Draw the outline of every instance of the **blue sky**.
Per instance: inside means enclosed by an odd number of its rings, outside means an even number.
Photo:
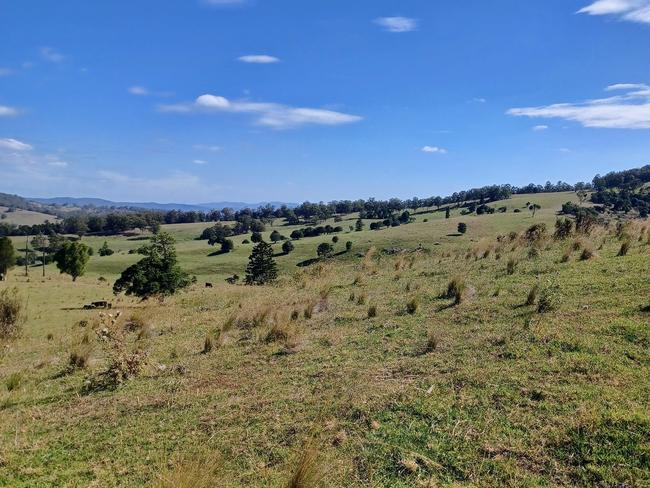
[[[180,0],[96,1],[0,0],[0,191],[32,196],[93,196],[119,200],[180,202],[285,200],[290,201],[446,195],[460,189],[487,184],[590,180],[593,174],[643,165],[650,159],[650,0],[411,0],[405,1],[369,0]]]

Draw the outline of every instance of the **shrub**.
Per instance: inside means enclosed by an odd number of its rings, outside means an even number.
[[[108,247],[108,243],[105,240],[103,244],[100,248],[98,252],[99,256],[110,256],[114,254],[114,251]]]
[[[459,223],[457,227],[458,233],[463,234],[465,234],[467,231],[467,224],[465,223]]]
[[[627,240],[623,242],[619,251],[618,254],[619,257],[626,256],[630,249],[631,245],[630,241]]]
[[[512,275],[515,271],[518,264],[518,262],[514,257],[513,259],[512,257],[508,259],[506,267],[506,271],[508,275]]]
[[[347,241],[345,245],[346,249],[347,253],[348,252],[352,249],[353,243],[351,241]]]
[[[549,286],[544,289],[540,294],[537,309],[537,313],[546,313],[557,309],[559,305],[561,298],[558,286]]]
[[[321,243],[317,248],[317,256],[321,258],[326,258],[331,256],[333,252],[333,248],[331,244],[324,242],[326,243]]]
[[[541,223],[532,226],[527,229],[525,233],[525,239],[530,243],[535,242],[545,237],[547,233],[547,228],[545,224]]]
[[[283,242],[282,247],[282,249],[283,253],[288,254],[292,252],[295,248],[294,244],[290,241],[286,240],[288,241]]]
[[[463,279],[459,277],[454,277],[448,284],[446,293],[445,297],[449,299],[454,299],[454,304],[458,305],[462,302],[466,288],[466,285]]]
[[[415,314],[418,308],[419,304],[417,298],[412,298],[412,299],[408,301],[406,305],[406,309],[407,313],[412,315]]]
[[[230,239],[224,239],[221,244],[221,252],[224,253],[228,253],[234,250],[234,244],[232,240]]]
[[[368,318],[373,318],[377,316],[377,308],[375,305],[371,305],[368,309],[368,313],[367,314]]]
[[[339,242],[339,237],[337,236],[333,236],[332,238],[332,242],[335,244]]]
[[[554,238],[557,240],[562,240],[566,239],[572,235],[573,229],[573,225],[572,221],[566,218],[557,219],[555,225],[555,229]]]
[[[12,338],[19,334],[24,315],[24,305],[18,294],[18,288],[8,288],[0,291],[0,338]]]

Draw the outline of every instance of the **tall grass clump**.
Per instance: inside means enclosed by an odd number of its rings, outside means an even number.
[[[411,315],[415,314],[418,308],[419,304],[418,300],[415,297],[408,301],[406,305],[406,309],[407,313]]]
[[[463,300],[465,292],[467,287],[465,281],[460,277],[454,277],[448,284],[446,293],[444,296],[449,299],[453,299],[455,305],[460,304]]]
[[[508,275],[512,275],[515,273],[518,262],[515,258],[510,257],[507,262],[506,267],[506,271]]]
[[[20,374],[21,373],[12,373],[7,379],[5,383],[6,389],[10,392],[16,390],[20,385],[22,378]]]
[[[199,456],[188,457],[169,462],[162,463],[155,480],[152,484],[152,488],[212,488],[224,485],[224,480],[220,473],[222,466],[220,458],[208,455],[197,455]]]
[[[580,256],[580,260],[584,261],[592,259],[596,257],[596,253],[591,245],[585,244],[583,248],[582,252]]]
[[[540,293],[537,308],[537,313],[541,314],[549,312],[556,310],[559,306],[561,299],[560,291],[558,286],[555,285],[544,288]]]
[[[539,290],[540,290],[539,284],[535,284],[531,289],[528,294],[526,301],[526,305],[530,306],[535,304],[536,301],[539,294]]]
[[[0,291],[0,339],[13,338],[19,334],[24,317],[24,303],[19,297],[17,288],[8,288]]]
[[[631,244],[629,240],[625,240],[621,245],[621,247],[618,253],[618,256],[621,257],[626,256],[630,250]]]
[[[374,305],[370,305],[372,306],[369,306],[367,314],[368,318],[375,318],[377,315],[377,307]]]
[[[311,488],[317,486],[323,478],[323,473],[318,461],[318,454],[314,448],[308,448],[304,450],[291,474],[291,475],[286,484],[286,488]]]

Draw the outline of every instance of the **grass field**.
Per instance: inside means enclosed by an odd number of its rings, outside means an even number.
[[[315,257],[317,244],[332,237],[301,239],[292,254],[276,258],[282,275],[277,285],[265,287],[230,286],[222,280],[235,272],[242,276],[252,245],[242,245],[243,236],[235,238],[235,252],[209,257],[215,249],[194,239],[207,224],[164,226],[177,237],[180,264],[200,278],[194,288],[162,303],[144,303],[111,294],[112,281],[139,256],[126,254],[143,243],[121,237],[106,239],[117,254],[92,258],[87,275],[73,283],[48,265],[44,279],[40,269],[14,270],[0,287],[17,286],[27,303],[28,317],[21,336],[2,345],[0,359],[0,486],[343,486],[625,486],[650,487],[650,249],[647,226],[635,225],[630,231],[632,246],[627,256],[617,256],[622,242],[602,228],[587,236],[558,242],[548,239],[530,245],[519,240],[496,242],[497,235],[523,231],[535,222],[553,226],[559,205],[575,197],[571,194],[518,196],[504,203],[508,213],[444,219],[444,212],[418,214],[414,224],[389,229],[339,234],[338,252],[351,240],[353,251],[303,268],[295,265]],[[142,372],[115,389],[87,392],[86,387],[116,354],[113,339],[123,351],[147,353]],[[109,298],[122,316],[115,320],[80,308],[85,302]],[[452,279],[466,285],[460,304],[442,297]],[[85,350],[88,360],[84,368],[69,369],[70,353]],[[533,219],[529,211],[512,212],[529,201],[543,206]],[[579,260],[582,249],[594,247],[593,259]],[[457,223],[468,223],[467,235],[456,236]],[[387,247],[412,250],[392,255],[380,252]],[[105,239],[84,237],[96,250]],[[203,280],[215,283],[214,289],[202,288]],[[292,227],[274,227],[287,236]],[[208,336],[214,347],[203,353]],[[338,225],[354,225],[354,216]]]
[[[8,212],[8,208],[0,206],[0,215],[6,215],[6,217],[0,221],[1,222],[9,223],[17,225],[26,225],[30,226],[44,223],[47,220],[51,222],[55,222],[59,220],[56,216],[43,213],[20,209],[17,209],[12,212]]]

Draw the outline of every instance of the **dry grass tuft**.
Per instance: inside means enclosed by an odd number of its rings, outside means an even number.
[[[318,452],[312,448],[306,448],[300,457],[286,485],[286,488],[314,488],[323,478],[324,474],[318,460]]]
[[[370,305],[372,306],[369,306],[367,314],[368,318],[375,318],[377,315],[377,307],[374,305]]]
[[[406,307],[406,312],[411,315],[412,315],[416,313],[419,305],[419,300],[415,297],[413,297],[407,302]]]
[[[535,284],[531,289],[528,294],[526,301],[526,306],[530,306],[534,305],[538,297],[540,289],[539,284]]]
[[[631,246],[631,242],[629,240],[625,240],[622,244],[618,254],[619,258],[627,255],[629,251]]]
[[[176,462],[171,461],[165,464],[158,470],[158,474],[152,484],[152,488],[212,488],[224,486],[224,480],[221,474],[222,464],[221,459],[217,456],[205,454],[195,456],[182,458]]]
[[[455,305],[462,303],[467,287],[465,281],[460,277],[455,277],[448,283],[447,290],[444,297],[449,299],[453,299]]]
[[[24,304],[18,294],[18,288],[8,288],[0,291],[0,338],[3,339],[13,338],[19,335],[24,318],[25,308]]]

